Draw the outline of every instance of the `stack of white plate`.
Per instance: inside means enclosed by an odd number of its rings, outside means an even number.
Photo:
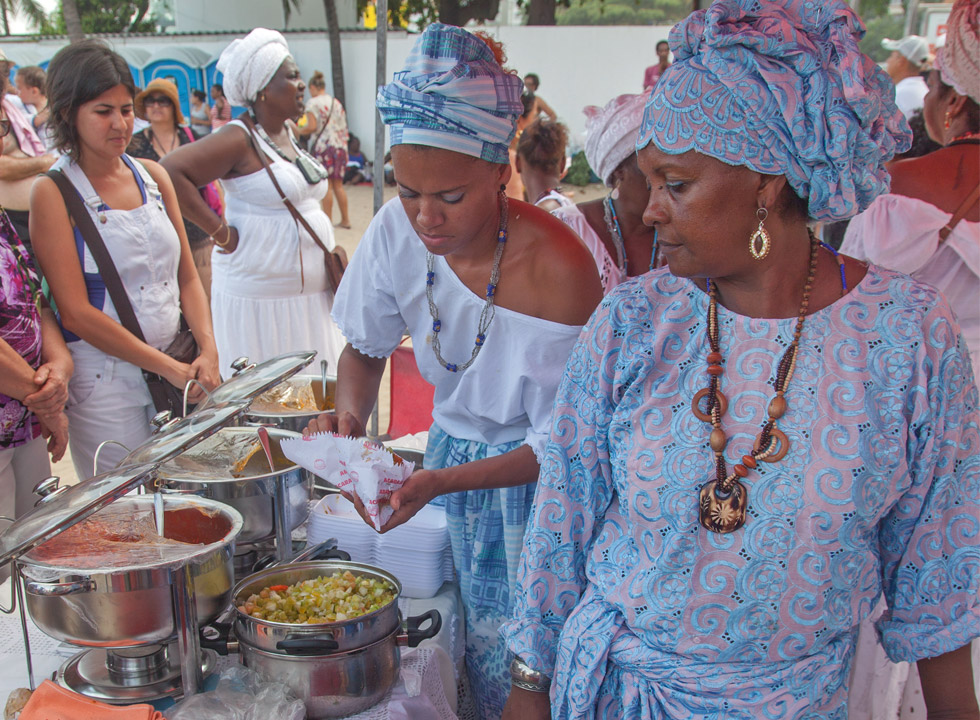
[[[310,545],[331,538],[337,538],[339,547],[350,554],[352,561],[375,565],[393,573],[402,585],[402,594],[408,597],[429,598],[434,596],[444,582],[453,579],[453,563],[444,508],[427,506],[406,523],[382,535],[377,533],[362,520],[351,503],[338,494],[325,496],[312,510],[307,528],[307,540]]]

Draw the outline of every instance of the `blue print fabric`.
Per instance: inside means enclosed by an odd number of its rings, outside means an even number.
[[[535,483],[525,485],[455,493],[445,496],[447,519],[455,564],[465,611],[466,639],[466,666],[479,717],[488,720],[500,717],[510,690],[509,653],[499,635],[499,627],[513,612],[517,570],[523,544],[524,531],[531,512]],[[451,467],[486,458],[502,455],[521,446],[523,441],[494,445],[454,438],[434,424],[430,430],[424,465],[428,469]]]
[[[935,288],[873,265],[859,285],[844,297],[807,318],[787,399],[789,409],[779,424],[791,443],[787,456],[748,475],[748,522],[730,536],[707,532],[698,523],[698,488],[714,475],[708,424],[693,417],[690,402],[707,383],[706,295],[692,282],[658,270],[617,287],[601,304],[571,355],[558,397],[520,567],[515,616],[502,630],[510,648],[535,668],[553,676],[553,719],[847,718],[847,680],[858,626],[883,594],[889,609],[876,626],[886,653],[894,661],[911,661],[952,651],[980,635],[980,449],[976,383],[951,310]],[[792,337],[795,319],[752,319],[718,308],[725,371],[721,388],[730,403],[723,418],[729,466],[751,449],[773,394],[770,378]]]

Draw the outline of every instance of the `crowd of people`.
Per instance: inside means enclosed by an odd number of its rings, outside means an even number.
[[[308,429],[364,436],[388,357],[409,334],[420,374],[434,387],[433,421],[423,464],[392,497],[386,533],[438,498],[445,508],[465,621],[465,679],[477,718],[845,718],[858,629],[872,620],[887,658],[916,664],[930,715],[978,719],[970,643],[980,635],[980,425],[976,379],[980,364],[980,2],[955,0],[940,49],[915,36],[883,43],[892,53],[884,71],[858,49],[864,25],[844,0],[718,0],[675,26],[645,74],[643,91],[587,108],[586,158],[608,193],[576,205],[561,191],[569,131],[538,93],[540,77],[511,70],[502,45],[486,33],[431,23],[376,102],[391,142],[385,169],[399,192],[371,221],[338,285],[323,260],[335,247],[332,201],[350,226],[344,179],[370,171],[321,72],[305,81],[280,32],[258,28],[227,46],[217,63],[224,82],[192,97],[186,119],[176,85],[163,78],[137,89],[125,61],[101,41],[85,40],[58,51],[44,75],[22,67],[15,81],[24,109],[6,92],[0,111],[0,291],[0,448],[4,516],[30,510],[31,489],[68,447],[80,479],[110,468],[147,436],[164,387],[189,391],[193,402],[221,382],[238,356],[259,362],[293,350],[315,350],[338,377],[335,413],[319,416]],[[913,158],[911,122],[918,116],[938,150]],[[824,229],[849,220],[842,247],[821,241]]]

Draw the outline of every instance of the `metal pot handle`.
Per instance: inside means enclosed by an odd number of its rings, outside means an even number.
[[[274,555],[266,556],[257,560],[252,569],[252,573],[280,565],[288,565],[292,563],[307,561],[333,559],[348,562],[352,559],[350,554],[345,551],[336,548],[336,539],[332,538],[322,542],[303,551],[294,558],[283,563],[278,562]]]
[[[231,623],[216,621],[200,629],[200,647],[216,651],[220,655],[225,656],[239,651],[239,644],[233,632]]]
[[[32,581],[26,582],[26,588],[28,592],[34,595],[49,597],[60,596],[64,596],[94,591],[96,588],[96,584],[91,578],[79,581],[62,583],[47,583]]]
[[[288,637],[278,642],[276,648],[288,655],[306,656],[317,655],[323,655],[338,650],[339,646],[336,640],[326,637],[308,637]]]
[[[404,644],[412,648],[417,647],[423,640],[433,638],[440,632],[442,625],[442,617],[438,610],[432,609],[420,615],[407,618],[403,624],[404,635],[400,634],[398,638],[399,644]],[[424,630],[419,627],[427,620],[431,621],[429,627]]]

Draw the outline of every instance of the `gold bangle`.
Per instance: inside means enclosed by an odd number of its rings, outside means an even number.
[[[223,222],[222,225],[227,231],[223,242],[217,239],[217,237],[213,236],[212,237],[216,245],[220,248],[224,248],[229,245],[230,241],[230,227]]]
[[[217,234],[226,223],[226,220],[223,218],[219,218],[220,221],[218,227],[212,232],[207,234],[213,238]]]

